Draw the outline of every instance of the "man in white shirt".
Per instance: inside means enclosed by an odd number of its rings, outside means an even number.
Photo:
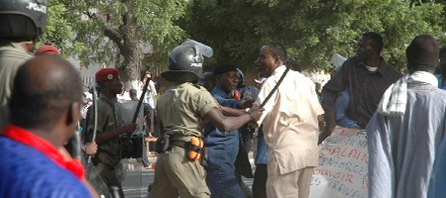
[[[265,109],[257,125],[263,124],[264,137],[268,148],[268,162],[267,169],[268,173],[267,186],[267,197],[271,198],[280,197],[291,197],[308,198],[313,166],[314,168],[318,163],[318,149],[317,145],[318,137],[318,116],[322,115],[324,112],[318,101],[314,83],[308,78],[296,71],[290,70],[278,88],[264,107]],[[263,84],[258,97],[255,103],[257,106],[264,102],[268,95],[284,73],[286,69],[285,63],[287,56],[285,48],[282,45],[275,43],[265,45],[261,48],[259,56],[256,62],[260,74],[268,78]]]

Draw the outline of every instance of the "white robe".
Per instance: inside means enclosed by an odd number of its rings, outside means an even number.
[[[388,117],[376,112],[371,119],[366,127],[368,143],[369,157],[369,168],[368,172],[369,186],[369,198],[426,198],[435,155],[446,132],[446,91],[438,89],[437,87],[426,84],[424,85],[408,83],[406,111],[403,115],[399,116]]]

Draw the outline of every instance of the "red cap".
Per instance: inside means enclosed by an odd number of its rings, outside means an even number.
[[[50,45],[45,45],[41,47],[35,52],[35,54],[33,55],[38,56],[44,54],[53,54],[60,55],[60,54],[59,50],[55,47]]]
[[[120,76],[120,71],[118,69],[112,68],[103,68],[96,72],[95,77],[97,82],[106,81],[116,79]]]

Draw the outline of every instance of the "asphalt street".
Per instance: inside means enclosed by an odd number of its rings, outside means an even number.
[[[154,178],[154,169],[148,169],[143,167],[142,163],[140,163],[135,159],[128,159],[125,166],[126,172],[125,177],[122,183],[123,188],[126,198],[146,198],[148,186],[153,182]],[[252,187],[253,179],[244,178],[244,181],[247,186]],[[156,157],[149,158],[150,162],[156,162]]]

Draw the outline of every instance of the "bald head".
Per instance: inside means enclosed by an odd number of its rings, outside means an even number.
[[[80,78],[77,72],[69,62],[59,56],[53,55],[43,55],[32,59],[25,63],[18,71],[14,80],[13,89],[10,106],[11,118],[11,123],[24,128],[31,128],[50,129],[56,125],[62,115],[70,110],[72,104],[76,102],[81,102],[82,98],[82,86]]]

